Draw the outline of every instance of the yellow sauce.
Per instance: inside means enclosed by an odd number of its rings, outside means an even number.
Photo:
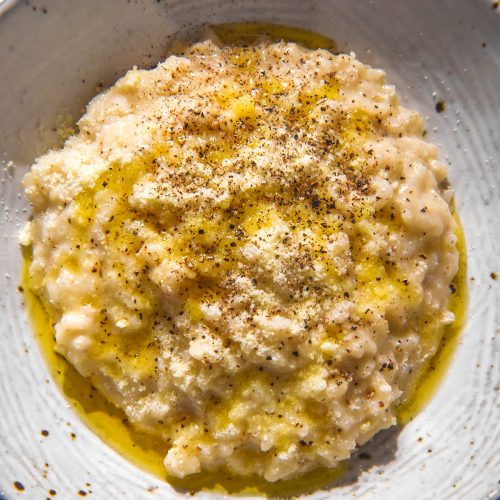
[[[243,478],[231,476],[228,472],[222,471],[215,473],[199,473],[183,479],[167,476],[163,463],[168,448],[162,441],[143,433],[136,431],[128,422],[124,413],[112,404],[94,387],[88,379],[80,375],[66,359],[54,351],[55,343],[54,330],[48,309],[34,291],[30,281],[29,268],[31,261],[31,252],[27,249],[24,254],[22,285],[26,310],[32,325],[34,335],[38,342],[51,375],[71,406],[81,419],[96,435],[117,452],[135,465],[177,488],[193,491],[205,490],[252,495],[263,495],[270,496],[298,494],[325,486],[340,478],[347,466],[346,462],[336,469],[319,469],[307,474],[299,479],[270,483],[260,478]]]
[[[455,288],[455,293],[451,295],[449,308],[455,315],[455,321],[449,325],[445,326],[437,352],[425,365],[415,384],[410,397],[397,408],[396,414],[399,424],[403,425],[411,421],[429,402],[442,381],[451,362],[460,338],[460,334],[465,324],[468,301],[466,244],[462,226],[458,214],[454,211],[454,217],[457,224],[457,229],[456,233],[458,238],[457,246],[459,253],[459,270],[452,283]]]
[[[323,35],[301,28],[278,25],[271,23],[249,22],[247,23],[226,23],[210,26],[211,29],[223,44],[230,45],[249,45],[255,42],[259,38],[264,36],[273,41],[277,41],[284,40],[296,43],[311,49],[316,49],[320,48],[329,50],[335,53],[336,47],[335,41]]]
[[[49,310],[35,292],[28,272],[32,253],[27,249],[24,254],[22,281],[26,308],[33,327],[34,333],[52,376],[68,401],[86,425],[106,443],[131,462],[160,479],[165,480],[173,486],[193,492],[203,490],[252,495],[276,496],[297,495],[330,485],[340,478],[349,463],[345,462],[335,469],[317,469],[297,479],[270,483],[260,478],[247,478],[233,477],[226,471],[191,475],[184,479],[167,477],[163,463],[167,448],[166,444],[155,438],[134,430],[127,420],[124,413],[106,400],[92,385],[88,379],[83,377],[60,355],[55,352],[54,329]],[[439,349],[418,378],[410,398],[397,409],[398,423],[404,424],[411,420],[425,405],[435,392],[446,371],[459,340],[459,334],[464,322],[467,302],[465,241],[458,217],[454,215],[458,224],[457,234],[460,257],[460,269],[454,281],[456,292],[452,297],[450,307],[456,317],[455,323],[445,328]],[[250,43],[263,33],[274,40],[283,39],[296,42],[311,48],[334,48],[334,44],[330,39],[305,30],[261,23],[225,24],[212,27],[223,43],[233,44]]]

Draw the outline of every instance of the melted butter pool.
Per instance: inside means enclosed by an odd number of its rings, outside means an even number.
[[[397,408],[396,415],[400,425],[407,424],[422,410],[435,394],[451,363],[460,339],[460,333],[465,325],[468,300],[467,277],[467,265],[466,244],[462,226],[458,214],[454,211],[454,217],[457,223],[457,233],[458,240],[457,245],[459,253],[459,270],[453,281],[455,293],[451,295],[449,308],[455,315],[455,321],[444,327],[440,344],[436,353],[424,366],[412,389],[410,397]]]
[[[347,466],[346,462],[334,470],[320,469],[313,471],[298,479],[271,483],[259,478],[245,478],[235,477],[223,470],[213,473],[199,473],[183,479],[167,476],[163,463],[168,447],[165,443],[152,436],[136,431],[128,422],[124,413],[113,405],[94,387],[89,379],[80,375],[66,359],[55,351],[55,341],[53,324],[48,308],[34,291],[29,274],[31,255],[27,250],[24,255],[22,283],[25,306],[37,341],[42,352],[51,375],[75,412],[90,429],[117,452],[135,465],[175,487],[192,491],[202,490],[265,496],[290,495],[312,490],[332,483],[341,477]]]
[[[52,376],[74,410],[91,430],[120,454],[139,467],[176,487],[192,491],[208,490],[221,492],[271,496],[296,495],[332,484],[339,479],[347,468],[348,462],[333,470],[319,469],[297,479],[272,483],[259,478],[245,478],[233,477],[226,471],[195,474],[183,479],[167,477],[163,464],[163,459],[168,448],[166,444],[157,438],[136,431],[128,424],[124,413],[106,400],[95,388],[89,380],[83,377],[60,355],[55,352],[54,328],[49,309],[35,291],[37,283],[31,283],[28,270],[31,259],[30,252],[25,251],[22,279],[25,303],[35,334]],[[451,309],[456,317],[455,322],[444,329],[439,349],[419,376],[409,399],[397,408],[398,423],[404,424],[412,420],[431,398],[442,380],[450,363],[459,339],[459,334],[464,322],[467,302],[465,241],[460,223],[457,232],[460,257],[460,269],[454,281],[456,291],[451,300]],[[262,23],[226,24],[213,27],[214,32],[224,43],[231,44],[252,43],[258,36],[265,34],[273,40],[284,39],[297,42],[310,48],[326,48],[334,51],[334,44],[330,39],[304,30]],[[308,99],[316,100],[322,97],[334,98],[337,91],[334,83],[311,96],[302,96],[306,107]],[[91,200],[81,200],[81,223],[85,225],[85,220],[92,212]],[[280,91],[279,86],[273,85],[263,91],[270,96]],[[245,114],[252,106],[246,102],[238,102]],[[127,178],[121,178],[120,188],[133,183]],[[197,304],[192,302],[193,314],[196,314]],[[250,229],[253,217],[249,216],[247,220]],[[249,57],[241,64],[251,64]],[[364,117],[357,117],[364,127]]]
[[[347,461],[334,470],[318,469],[298,479],[270,483],[259,478],[243,478],[233,477],[226,472],[196,474],[183,479],[166,476],[163,460],[168,448],[166,444],[151,436],[136,431],[128,423],[124,413],[106,400],[95,388],[87,378],[81,376],[67,361],[64,357],[55,352],[54,330],[49,310],[34,291],[28,272],[31,257],[28,251],[24,255],[22,281],[26,308],[33,327],[34,333],[52,376],[74,410],[91,430],[116,451],[137,466],[176,487],[194,491],[206,490],[268,496],[298,494],[323,487],[333,483],[340,478],[348,465]],[[421,411],[434,395],[450,364],[460,337],[460,332],[464,324],[467,302],[465,240],[460,224],[457,231],[460,260],[459,272],[453,281],[456,291],[451,300],[451,309],[456,317],[455,322],[444,329],[442,339],[436,355],[430,359],[417,381],[410,398],[397,409],[398,422],[403,425],[410,421]]]

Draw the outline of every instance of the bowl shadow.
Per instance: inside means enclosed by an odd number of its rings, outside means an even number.
[[[333,485],[336,487],[342,487],[356,484],[363,473],[373,468],[380,468],[392,462],[395,458],[398,448],[398,439],[403,427],[399,426],[394,426],[376,434],[373,439],[355,451],[348,462],[348,466],[346,471],[338,481]]]

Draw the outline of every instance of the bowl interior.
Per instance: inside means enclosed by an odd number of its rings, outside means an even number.
[[[167,57],[170,40],[204,23],[262,21],[306,28],[333,38],[340,51],[354,51],[362,62],[386,69],[388,82],[396,85],[404,105],[417,109],[426,119],[428,138],[440,145],[441,157],[449,163],[451,181],[455,188],[457,209],[463,221],[469,256],[470,316],[449,374],[430,405],[405,428],[381,433],[369,446],[369,459],[360,454],[352,460],[347,475],[335,488],[336,498],[449,498],[483,498],[497,492],[498,444],[500,436],[500,420],[494,387],[498,382],[498,336],[500,292],[494,273],[499,273],[500,239],[495,235],[500,211],[499,183],[500,41],[500,16],[489,1],[460,0],[443,2],[428,0],[405,2],[353,2],[349,0],[231,0],[160,0],[152,2],[53,0],[49,3],[7,1],[0,4],[0,57],[2,73],[0,100],[1,209],[0,304],[0,386],[1,390],[0,449],[4,469],[0,475],[0,490],[9,498],[26,494],[39,498],[52,488],[64,497],[91,490],[98,497],[137,498],[173,498],[183,494],[143,472],[109,449],[80,422],[51,381],[34,341],[17,292],[21,262],[17,234],[30,209],[22,194],[21,179],[36,156],[59,142],[54,130],[69,117],[78,118],[89,100],[133,66],[148,67]],[[331,498],[331,491],[315,491],[314,498]],[[444,111],[436,112],[437,101],[444,102]],[[24,492],[13,486],[15,480],[23,484]],[[40,436],[41,429],[49,430],[49,437]]]

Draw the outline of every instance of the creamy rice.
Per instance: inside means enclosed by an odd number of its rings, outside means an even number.
[[[53,318],[57,350],[128,416],[132,425],[171,445],[164,461],[167,472],[178,477],[223,467],[238,475],[258,474],[270,481],[293,477],[320,466],[333,467],[380,430],[395,424],[395,407],[408,396],[421,367],[436,351],[444,326],[455,319],[447,307],[458,267],[455,226],[450,207],[452,195],[445,166],[437,159],[437,147],[423,140],[422,117],[400,106],[393,87],[385,84],[383,72],[359,63],[353,55],[335,55],[323,50],[308,50],[292,43],[261,43],[251,47],[222,47],[208,41],[189,47],[182,56],[172,56],[152,70],[133,70],[92,101],[79,123],[79,133],[67,140],[63,149],[38,157],[24,182],[34,215],[21,234],[21,244],[32,247],[31,279]]]

